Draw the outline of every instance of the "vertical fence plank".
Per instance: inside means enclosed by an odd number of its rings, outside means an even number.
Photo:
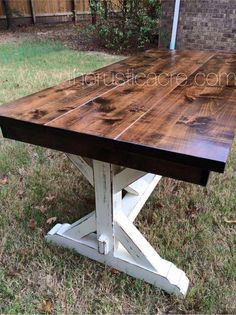
[[[0,16],[6,15],[5,14],[5,12],[3,12],[4,10],[3,6],[3,2],[4,1],[0,0]]]
[[[92,11],[90,5],[90,0],[24,0],[0,0],[0,15],[6,16],[6,22],[9,29],[15,22],[17,23],[19,17],[21,22],[25,17],[26,21],[32,18],[33,25],[40,21],[54,19],[58,16],[58,22],[63,21],[64,17],[63,12],[67,19],[70,12],[73,12],[73,20],[75,23],[78,22],[78,13],[80,13],[82,18],[92,18],[92,22],[96,24],[97,13],[96,7],[99,2],[100,1],[103,3],[105,9],[104,16],[107,17],[109,10],[108,0],[95,0],[91,0],[94,4]]]
[[[71,0],[71,4],[73,16],[73,20],[76,25],[77,22],[77,9],[76,0]]]
[[[29,0],[29,2],[32,18],[33,24],[36,24],[36,19],[34,5],[34,0]]]
[[[11,28],[12,26],[12,15],[10,5],[8,0],[3,0],[3,7],[5,12],[7,25],[7,29]]]

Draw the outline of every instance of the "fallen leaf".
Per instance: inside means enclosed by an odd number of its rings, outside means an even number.
[[[29,222],[28,227],[33,230],[35,230],[36,226],[37,226],[37,222],[33,219],[32,218]]]
[[[19,254],[22,256],[27,256],[29,251],[27,248],[22,248],[19,250]]]
[[[111,271],[112,274],[119,274],[122,273],[118,270],[114,268],[112,268]]]
[[[24,168],[19,168],[18,172],[19,172],[20,175],[24,177],[26,174],[26,172]]]
[[[0,178],[0,185],[6,185],[8,183],[8,179],[7,176],[4,176]]]
[[[23,190],[19,190],[19,192],[18,190],[16,194],[19,199],[22,199],[24,195],[24,191]]]
[[[45,213],[47,211],[47,207],[43,206],[37,206],[34,208],[38,210],[42,213]]]
[[[12,270],[8,270],[10,271],[6,274],[9,276],[14,278],[15,277],[19,277],[20,275],[20,274],[19,270],[15,269],[10,269]]]
[[[48,300],[43,300],[42,303],[41,308],[43,312],[50,313],[53,311],[53,305],[52,301]]]
[[[52,217],[46,220],[48,221],[45,221],[49,224],[50,224],[54,223],[57,219],[57,217]]]
[[[55,196],[54,196],[50,193],[49,192],[45,198],[48,202],[50,202],[55,199]]]
[[[37,159],[38,157],[38,155],[35,151],[32,155],[33,159]]]
[[[229,220],[225,218],[224,217],[224,222],[228,224],[236,224],[236,220]]]

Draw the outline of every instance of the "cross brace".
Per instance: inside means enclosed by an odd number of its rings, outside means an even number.
[[[189,283],[188,279],[183,271],[179,269],[172,263],[166,260],[162,259],[134,225],[133,222],[161,178],[160,176],[152,174],[147,174],[140,171],[124,168],[114,165],[94,160],[85,159],[74,155],[68,155],[69,158],[94,187],[95,191],[96,210],[87,215],[73,224],[56,224],[49,232],[46,237],[46,240],[75,250],[80,254],[88,257],[99,262],[104,263],[116,269],[152,284],[159,288],[182,297],[186,295]],[[122,195],[122,191],[127,192]]]

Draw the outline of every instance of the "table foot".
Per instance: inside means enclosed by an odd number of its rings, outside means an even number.
[[[145,174],[138,171],[116,167],[107,163],[96,161],[84,164],[80,157],[79,164],[83,166],[83,171],[88,176],[89,182],[95,186],[96,210],[73,224],[58,224],[46,235],[46,240],[53,243],[73,249],[80,254],[88,257],[101,263],[105,263],[111,267],[152,284],[157,287],[181,297],[185,296],[188,289],[189,281],[184,272],[176,267],[174,264],[161,258],[155,250],[148,242],[134,225],[133,222],[146,201],[159,181],[161,177],[153,174]],[[122,190],[126,190],[126,195],[122,194]],[[91,176],[91,170],[93,170],[93,179]]]

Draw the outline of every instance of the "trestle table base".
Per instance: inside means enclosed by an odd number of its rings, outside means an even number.
[[[184,298],[187,292],[189,281],[184,272],[176,267],[174,264],[166,260],[162,259],[134,225],[133,222],[161,178],[160,176],[152,174],[146,174],[140,171],[119,167],[108,163],[86,159],[70,154],[68,157],[95,188],[95,192],[96,210],[87,215],[73,224],[56,224],[49,232],[46,237],[47,241],[73,249],[80,254],[135,277],[143,280],[169,293],[173,293]]]

